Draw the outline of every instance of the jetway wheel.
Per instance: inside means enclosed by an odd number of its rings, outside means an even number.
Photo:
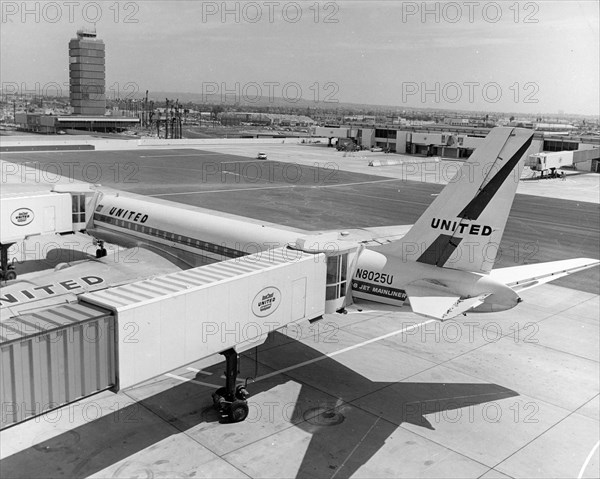
[[[245,420],[248,416],[249,408],[246,400],[236,399],[230,406],[228,416],[231,422],[240,422]]]
[[[227,388],[224,387],[219,389],[212,394],[213,404],[215,408],[219,411],[221,418],[233,423],[243,421],[247,418],[249,410],[247,400],[237,395],[232,401],[227,399]]]
[[[236,385],[236,381],[238,372],[238,363],[239,359],[238,354],[233,347],[219,354],[225,355],[226,361],[226,369],[225,374],[226,382],[226,386],[218,389],[212,394],[213,404],[215,408],[219,411],[221,418],[233,423],[243,421],[247,418],[249,410],[247,399],[248,395],[245,385]]]
[[[225,387],[223,387],[218,389],[212,394],[213,404],[216,409],[220,410],[224,409],[225,403],[227,403],[225,396],[227,391]]]

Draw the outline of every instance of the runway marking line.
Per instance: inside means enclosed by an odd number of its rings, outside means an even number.
[[[599,447],[600,445],[600,441],[598,441],[592,449],[588,455],[578,475],[578,479],[582,478],[585,471],[595,452]]]
[[[193,372],[207,376],[209,376],[213,375],[212,373],[204,371],[191,367],[187,367],[186,369]]]
[[[257,382],[266,379],[318,362],[367,345],[415,329],[438,320],[432,319],[416,324],[382,335],[342,349],[329,353],[323,355],[288,367],[254,378],[253,382]],[[187,378],[170,373],[166,373],[165,376],[187,382],[190,382],[204,386],[219,388],[220,386],[208,383],[201,382],[193,379]],[[193,368],[186,368],[192,371],[197,371]],[[243,382],[244,380],[238,379],[238,382]]]
[[[154,197],[203,194],[210,193],[234,192],[251,191],[256,191],[272,189],[299,188],[326,188],[351,186],[363,184],[382,183],[382,182],[397,181],[396,179],[385,179],[381,180],[375,180],[363,182],[347,183],[332,185],[302,185],[294,184],[275,186],[256,187],[212,190],[180,192],[168,193],[162,193],[147,195],[145,196]],[[238,175],[238,173],[230,172],[224,172],[229,173]],[[401,200],[392,200],[396,202]],[[358,195],[362,197],[366,195]]]
[[[174,157],[190,157],[211,156],[221,156],[224,154],[218,153],[211,153],[205,154],[199,153],[195,153],[193,154],[185,154],[177,155],[179,154],[159,155],[140,155],[139,158],[153,158]]]
[[[190,195],[212,193],[230,192],[243,191],[262,190],[271,189],[277,189],[288,188],[291,186],[273,186],[271,187],[261,187],[249,188],[229,189],[217,190],[197,191],[189,192],[167,193],[163,193],[148,195],[146,196],[153,197],[171,196],[184,195]],[[291,185],[292,188],[296,185]]]
[[[300,368],[310,364],[315,363],[328,358],[331,358],[338,355],[367,345],[403,333],[420,327],[426,324],[436,321],[434,318],[414,325],[408,326],[399,330],[388,333],[362,342],[321,356],[277,371],[255,378],[254,383],[262,380]]]
[[[217,389],[221,386],[210,383],[207,383],[184,377],[170,373],[166,373],[165,376],[185,382],[192,382],[192,383]]]

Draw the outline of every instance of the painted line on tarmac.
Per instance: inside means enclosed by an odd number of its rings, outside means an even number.
[[[250,159],[252,160],[227,161],[219,162],[220,165],[224,164],[228,164],[247,163],[259,163],[261,164],[269,160]],[[271,161],[271,163],[275,163],[273,162]]]
[[[437,321],[436,319],[431,319],[421,323],[409,326],[393,332],[385,334],[381,336],[364,341],[355,345],[344,348],[301,363],[255,378],[253,382],[256,382],[303,367],[310,364],[318,362],[367,345],[411,330],[415,329],[432,322]]]
[[[245,191],[262,190],[273,189],[277,189],[292,188],[297,186],[295,185],[288,185],[286,186],[258,187],[252,188],[227,189],[217,190],[191,191],[193,192],[166,193],[148,195],[146,196],[153,197],[171,196],[184,195],[190,195],[212,193],[230,192]]]
[[[400,181],[396,178],[388,178],[386,179],[372,180],[359,182],[347,183],[334,184],[320,185],[311,185],[307,187],[314,188],[323,188],[340,187],[360,185],[367,184],[381,183],[385,182]]]
[[[582,479],[584,473],[595,452],[598,448],[600,445],[600,441],[596,443],[596,444],[592,449],[588,455],[578,475],[578,479]]]
[[[223,156],[223,154],[219,153],[209,153],[205,154],[199,153],[195,153],[193,154],[184,154],[178,155],[178,154],[156,155],[140,155],[139,158],[154,158],[175,157],[191,157],[212,156]]]
[[[151,197],[173,196],[182,195],[190,195],[212,193],[230,192],[255,191],[274,189],[297,188],[317,188],[338,187],[358,185],[360,184],[377,183],[389,181],[398,181],[395,179],[387,179],[385,180],[374,180],[366,182],[351,183],[347,183],[336,185],[299,185],[295,184],[276,186],[241,188],[197,191],[181,192],[171,193],[162,193],[150,195],[145,195]],[[237,174],[233,172],[224,172],[226,173]],[[362,197],[367,195],[358,195]],[[399,200],[391,200],[394,201],[401,201]]]
[[[165,376],[185,382],[191,382],[195,384],[196,384],[213,388],[218,388],[221,386],[213,384],[201,382],[194,379],[184,377],[169,373],[166,373]]]
[[[420,323],[416,324],[362,342],[321,356],[271,373],[255,378],[252,382],[256,382],[303,367],[307,365],[321,361],[364,346],[409,331],[438,320],[432,319]],[[209,383],[207,383],[169,373],[166,373],[165,376],[182,381],[215,388],[219,388],[220,386]],[[238,378],[237,382],[242,382],[244,381]],[[187,369],[195,371],[192,367]],[[205,374],[201,371],[196,371]]]
[[[208,376],[211,376],[213,373],[208,372],[200,370],[196,368],[191,367],[187,367],[186,369],[193,372]]]

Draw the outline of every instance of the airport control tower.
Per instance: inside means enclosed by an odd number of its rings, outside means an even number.
[[[97,37],[95,30],[80,29],[77,33],[77,37],[69,41],[69,49],[70,101],[71,105],[74,109],[74,114],[88,116],[105,115],[106,104],[105,91],[105,43]]]

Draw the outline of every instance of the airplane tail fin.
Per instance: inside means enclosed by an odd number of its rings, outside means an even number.
[[[492,269],[524,164],[522,158],[526,157],[533,138],[533,130],[519,128],[499,127],[491,130],[485,140],[463,164],[458,172],[414,225],[401,240],[382,246],[379,251],[402,257],[403,260],[420,262],[438,266],[474,272],[488,273]]]

